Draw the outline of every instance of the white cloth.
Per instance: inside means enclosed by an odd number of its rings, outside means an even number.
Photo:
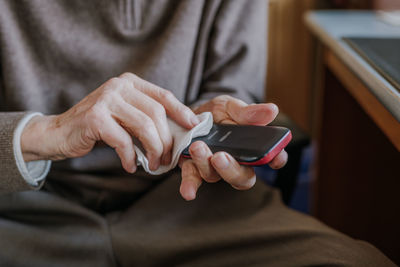
[[[188,130],[178,125],[172,120],[168,119],[168,123],[174,143],[172,151],[172,159],[170,165],[162,165],[156,170],[152,172],[149,168],[149,163],[144,152],[137,146],[135,144],[134,148],[137,154],[137,165],[142,165],[145,171],[153,175],[159,175],[165,173],[174,168],[178,165],[179,158],[183,150],[190,144],[192,139],[201,136],[207,135],[210,131],[212,127],[213,123],[213,115],[209,112],[204,112],[204,113],[197,115],[200,121],[200,123],[190,130]]]
[[[22,118],[14,131],[13,140],[13,147],[15,160],[19,170],[22,176],[26,182],[34,188],[39,189],[48,173],[50,169],[51,165],[51,160],[41,160],[29,162],[25,162],[22,155],[20,140],[24,128],[31,119],[36,116],[40,116],[43,114],[36,112],[30,113]]]

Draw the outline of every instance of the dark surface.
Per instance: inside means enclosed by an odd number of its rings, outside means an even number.
[[[400,38],[359,38],[349,37],[343,39],[376,70],[396,88],[400,93]]]
[[[274,121],[269,125],[274,126],[281,126],[290,129],[292,133],[292,139],[285,149],[289,156],[287,164],[282,168],[278,170],[273,170],[267,165],[261,166],[256,168],[257,177],[261,179],[268,184],[278,188],[280,190],[282,199],[284,203],[292,208],[305,213],[309,213],[309,196],[310,176],[309,169],[311,162],[312,152],[310,148],[310,137],[284,113],[280,112]]]
[[[314,213],[318,218],[330,226],[355,238],[368,241],[380,249],[390,258],[398,264],[400,263],[400,212],[399,190],[400,186],[399,171],[400,154],[383,133],[330,71],[326,69],[324,87],[324,101],[322,118],[321,139],[318,143],[319,149],[315,159],[318,164],[315,192],[313,197]]]
[[[287,128],[291,130],[293,138],[287,147],[285,148],[289,156],[287,164],[277,172],[277,176],[274,182],[274,187],[280,188],[283,202],[288,205],[291,203],[293,195],[298,184],[298,178],[300,171],[302,155],[304,148],[309,145],[310,139],[308,135],[297,125],[287,116],[283,113],[280,113],[274,121],[269,125],[276,126],[282,126]]]

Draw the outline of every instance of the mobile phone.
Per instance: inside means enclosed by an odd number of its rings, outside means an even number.
[[[245,165],[257,166],[269,163],[282,149],[288,145],[292,137],[290,130],[284,127],[274,126],[235,125],[225,124],[214,124],[211,129],[208,135],[195,138],[192,140],[190,145],[182,152],[182,156],[186,158],[190,158],[189,148],[191,144],[197,141],[201,141],[205,142],[213,153],[224,151],[233,156],[240,164]]]

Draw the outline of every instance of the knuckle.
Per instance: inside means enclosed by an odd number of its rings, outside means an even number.
[[[157,129],[156,129],[154,124],[151,119],[147,118],[142,121],[142,125],[141,126],[144,130],[141,135],[146,137],[141,139],[147,140],[147,148],[148,152],[157,157],[161,156],[161,155],[163,151],[163,147],[159,140],[158,135]]]
[[[118,106],[118,104],[121,98],[121,96],[117,91],[113,90],[105,90],[99,95],[93,108],[95,112],[96,111],[109,110],[114,106]]]
[[[121,82],[121,79],[117,77],[114,77],[110,79],[105,83],[105,88],[109,89],[110,87],[110,89],[119,87]]]
[[[232,97],[228,95],[220,95],[216,97],[211,100],[212,103],[216,105],[219,105],[224,104],[229,101]]]
[[[174,111],[173,109],[174,114],[180,118],[181,119],[186,120],[188,120],[192,117],[191,116],[192,111],[186,106],[182,104],[176,104],[178,105],[174,105]]]
[[[104,123],[106,113],[104,108],[103,108],[101,104],[95,104],[86,112],[85,116],[87,123],[89,123],[91,125],[96,126],[96,128],[100,128]]]
[[[130,140],[126,138],[118,138],[116,142],[115,150],[116,149],[122,150],[124,151],[128,149],[129,149],[130,145]]]
[[[118,77],[114,77],[105,83],[105,85],[103,89],[103,93],[118,93],[118,94],[124,89],[129,89],[133,88],[133,87],[132,83],[128,80],[123,78]]]
[[[129,79],[137,79],[138,77],[138,76],[130,72],[125,72],[119,76],[120,78]]]
[[[197,175],[197,170],[195,166],[190,160],[184,162],[182,167],[182,171],[185,177],[186,176],[192,176]]]
[[[216,97],[211,100],[211,111],[213,114],[217,114],[222,112],[225,113],[228,105],[230,96],[226,95],[221,95]]]
[[[158,89],[158,94],[160,98],[160,99],[171,100],[169,99],[174,99],[175,97],[172,92],[168,91],[170,90],[162,89]]]
[[[230,96],[225,94],[221,94],[223,95],[220,95],[214,98],[214,100],[218,101],[227,100],[231,97]]]
[[[112,99],[113,99],[117,96],[117,92],[116,89],[118,88],[105,88],[105,89],[100,95],[98,99],[98,101],[103,101],[107,102]]]
[[[140,127],[146,131],[151,132],[155,130],[155,126],[152,120],[147,116],[142,116],[142,118],[140,120],[140,125],[141,123]]]
[[[159,120],[165,118],[166,118],[166,111],[163,105],[162,105],[157,102],[155,102],[152,109],[151,110],[151,117],[157,120]]]
[[[134,74],[129,72],[126,72],[119,76],[122,81],[124,82],[124,86],[127,88],[131,89],[142,90],[143,88],[143,81],[141,78]]]
[[[125,83],[125,81],[119,78],[112,78],[104,84],[103,88],[102,92],[101,90],[100,98],[104,98],[115,95],[124,87]]]

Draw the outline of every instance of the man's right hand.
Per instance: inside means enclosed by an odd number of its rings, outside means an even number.
[[[189,108],[178,101],[172,93],[146,81],[130,73],[125,73],[117,78],[112,78],[90,94],[66,112],[59,115],[47,116],[35,116],[24,129],[21,138],[21,149],[25,161],[29,161],[45,159],[56,160],[83,156],[90,152],[97,141],[102,141],[111,147],[115,149],[121,160],[123,168],[130,173],[136,172],[136,156],[133,146],[132,136],[138,138],[146,151],[146,155],[149,160],[150,169],[154,170],[158,168],[160,164],[166,165],[170,163],[173,142],[167,122],[167,115],[183,127],[190,129],[199,122],[196,116]]]

